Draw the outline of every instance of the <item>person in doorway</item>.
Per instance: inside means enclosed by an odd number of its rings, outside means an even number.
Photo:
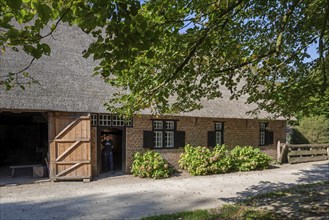
[[[113,143],[109,134],[107,134],[106,133],[105,138],[102,143],[103,147],[103,150],[107,167],[110,169],[111,173],[114,173],[113,153],[114,144]]]

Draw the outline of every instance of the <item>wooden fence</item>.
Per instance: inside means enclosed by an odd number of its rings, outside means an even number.
[[[278,142],[277,147],[277,161],[280,163],[287,161],[292,164],[294,163],[298,163],[316,161],[326,160],[329,159],[329,144],[300,144],[298,145],[282,143]]]

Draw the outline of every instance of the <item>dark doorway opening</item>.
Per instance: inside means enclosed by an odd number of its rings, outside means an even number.
[[[120,173],[123,169],[123,150],[124,146],[123,141],[123,131],[119,129],[115,128],[109,128],[105,129],[101,129],[100,136],[100,142],[101,144],[103,140],[105,136],[105,135],[109,134],[113,143],[114,147],[113,152],[113,156],[114,170],[115,172],[120,171]],[[104,159],[102,155],[100,158],[102,160],[101,165],[102,163],[101,169],[101,173],[107,172],[109,171],[106,165],[105,163],[104,165]],[[102,149],[102,148],[103,147],[99,148]]]
[[[10,112],[0,112],[0,167],[5,167],[9,170],[8,166],[15,165],[41,164],[45,164],[45,158],[47,157],[48,149],[48,123],[47,119],[48,117],[47,113],[33,112],[14,113]],[[31,169],[27,170],[32,173]]]

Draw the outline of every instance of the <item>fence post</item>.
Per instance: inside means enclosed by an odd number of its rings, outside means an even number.
[[[288,144],[283,144],[282,150],[281,151],[280,156],[278,160],[278,162],[282,164],[283,162],[283,158],[285,154],[288,149],[289,145],[288,147]]]
[[[278,141],[277,146],[277,162],[279,162],[281,151],[281,143],[282,142]]]

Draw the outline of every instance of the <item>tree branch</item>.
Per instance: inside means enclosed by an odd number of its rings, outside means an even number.
[[[73,4],[73,1],[72,1],[69,7],[68,7],[57,21],[54,26],[49,33],[43,36],[40,35],[40,39],[46,38],[47,37],[51,35],[53,35],[51,34],[55,31],[59,24],[67,13],[68,13],[71,8]]]
[[[282,41],[283,34],[290,18],[293,13],[295,9],[303,0],[298,0],[300,1],[294,1],[293,5],[291,6],[283,17],[280,29],[279,30],[278,36],[276,42],[276,51],[279,55],[281,49]]]
[[[241,5],[244,0],[239,0],[239,1],[229,7],[224,11],[221,12],[216,19],[214,19],[210,25],[206,28],[204,33],[193,45],[191,49],[188,54],[184,60],[181,64],[177,66],[175,71],[170,78],[167,78],[167,80],[165,80],[162,86],[166,84],[170,81],[176,78],[178,74],[185,66],[195,54],[198,48],[204,41],[208,34],[216,25],[219,19],[220,19],[226,15],[240,5]],[[223,29],[226,25],[227,23],[227,19],[225,23],[222,27]]]

